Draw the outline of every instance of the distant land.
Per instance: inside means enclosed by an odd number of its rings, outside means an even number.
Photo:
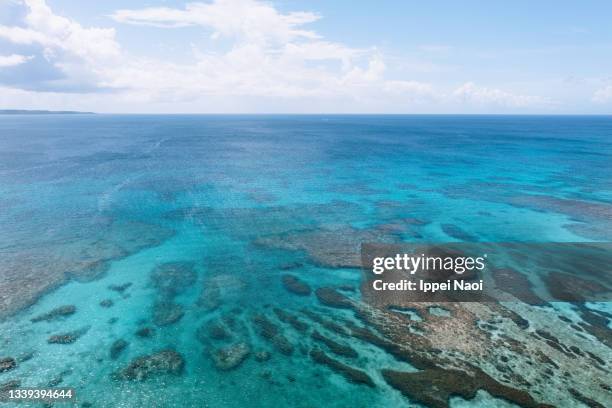
[[[18,115],[41,114],[92,114],[95,112],[90,112],[68,111],[60,111],[38,110],[16,110],[6,109],[4,110],[0,109],[0,115]]]

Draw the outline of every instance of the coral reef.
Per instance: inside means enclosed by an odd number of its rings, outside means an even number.
[[[32,322],[50,321],[59,319],[67,317],[74,314],[76,311],[76,306],[72,305],[66,305],[60,306],[55,308],[50,311],[43,314],[37,316],[31,319]]]
[[[293,275],[286,274],[281,277],[283,285],[289,292],[299,295],[306,296],[310,295],[311,291],[310,286]]]
[[[359,357],[357,353],[354,349],[347,345],[339,343],[327,337],[326,337],[316,330],[314,330],[311,335],[313,339],[327,346],[330,351],[337,355],[350,358],[354,358]]]
[[[181,354],[171,349],[165,349],[151,354],[138,357],[131,361],[126,367],[115,373],[113,377],[120,380],[131,380],[140,381],[145,380],[154,376],[165,375],[181,375],[183,371],[185,363],[184,359]]]
[[[272,344],[282,353],[286,355],[291,355],[294,350],[293,346],[285,336],[283,335],[278,326],[271,322],[268,318],[261,314],[252,315],[252,321],[261,336]]]
[[[15,359],[11,357],[3,357],[5,358],[0,358],[0,373],[14,369],[17,365],[17,363]]]
[[[89,330],[90,326],[88,326],[72,331],[53,335],[48,338],[47,341],[50,344],[70,344],[75,342]]]
[[[156,302],[153,307],[153,320],[156,325],[161,326],[165,326],[173,324],[179,321],[183,317],[184,313],[183,307],[179,304],[173,302],[165,301]]]
[[[371,387],[375,387],[375,384],[371,378],[364,372],[349,366],[328,356],[323,351],[316,349],[310,350],[310,357],[317,363],[325,365],[345,377],[349,381],[356,384],[363,384]]]
[[[231,370],[238,367],[249,355],[251,351],[249,345],[243,342],[242,342],[210,351],[216,368],[223,371]]]
[[[110,348],[110,358],[114,360],[117,359],[129,344],[126,340],[122,339],[119,339],[114,342],[113,343]]]

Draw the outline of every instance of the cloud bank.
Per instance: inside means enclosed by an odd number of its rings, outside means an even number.
[[[116,27],[86,27],[73,19],[56,14],[44,0],[17,0],[12,5],[21,9],[19,21],[0,25],[0,46],[7,45],[11,53],[0,53],[0,103],[5,106],[20,107],[46,103],[54,107],[93,110],[215,112],[293,111],[298,112],[406,112],[441,109],[454,110],[516,110],[536,108],[549,109],[552,105],[549,98],[518,93],[495,87],[480,86],[472,82],[443,87],[389,70],[386,56],[378,47],[369,45],[359,49],[327,38],[310,27],[323,16],[311,11],[280,12],[272,3],[250,0],[217,0],[189,3],[182,7],[154,7],[115,10],[106,17]],[[161,38],[167,30],[194,30],[207,38],[209,47],[192,45],[188,61],[134,54],[126,51],[117,38],[117,30],[128,25],[156,30]],[[437,54],[447,52],[448,46],[426,46],[428,52]],[[607,99],[605,90],[593,97],[599,100]]]

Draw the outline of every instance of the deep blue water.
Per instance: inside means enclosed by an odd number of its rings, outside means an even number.
[[[269,362],[257,362],[252,356],[234,371],[216,371],[207,349],[215,346],[197,339],[196,328],[238,307],[242,317],[274,305],[291,311],[305,307],[350,318],[348,312],[323,309],[314,297],[297,297],[284,290],[279,279],[283,265],[300,264],[291,271],[314,287],[345,284],[358,286],[360,271],[348,268],[329,268],[313,262],[304,251],[261,246],[261,238],[277,239],[304,231],[331,230],[367,230],[386,225],[396,226],[414,219],[420,222],[394,231],[395,239],[408,242],[489,241],[551,242],[608,241],[612,238],[612,117],[502,116],[235,116],[51,115],[47,116],[0,116],[0,285],[18,282],[18,289],[1,292],[5,320],[0,325],[0,357],[35,351],[35,356],[8,373],[0,373],[0,384],[17,377],[24,386],[43,385],[60,376],[63,385],[76,387],[80,401],[92,401],[97,406],[356,406],[409,406],[410,401],[384,383],[377,371],[381,368],[414,369],[367,344],[354,344],[360,355],[357,366],[372,374],[379,387],[372,389],[350,383],[296,351],[290,358],[275,353]],[[184,316],[176,323],[159,327],[150,322],[160,294],[151,277],[154,267],[170,262],[190,262],[197,276],[172,301],[182,306]],[[170,345],[185,356],[186,366],[183,376],[158,377],[141,383],[116,381],[110,376],[136,356]],[[194,305],[201,291],[212,281],[222,288],[221,305],[211,312]],[[77,313],[65,319],[32,324],[30,318],[63,304],[76,305]],[[46,344],[50,334],[87,327],[87,332],[71,345]],[[117,360],[108,360],[109,346],[120,337],[130,344]],[[155,326],[155,338],[143,339],[133,336],[143,326]],[[253,350],[271,347],[246,328]],[[109,284],[133,283],[124,294],[108,290]],[[298,348],[310,345],[296,333],[286,335]],[[486,395],[476,401],[464,405],[487,405]],[[100,307],[103,299],[113,299],[113,307]],[[38,279],[50,284],[29,285]],[[63,276],[76,277],[66,285]]]

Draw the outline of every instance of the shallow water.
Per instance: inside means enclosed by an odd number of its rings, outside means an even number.
[[[300,312],[303,308],[334,318],[363,323],[349,311],[322,306],[315,296],[298,296],[284,289],[280,276],[288,272],[314,287],[347,285],[359,289],[360,270],[317,263],[303,247],[290,248],[265,243],[309,238],[303,232],[369,231],[382,226],[387,236],[400,241],[566,242],[611,240],[612,232],[612,117],[379,116],[210,116],[58,115],[51,116],[0,116],[0,279],[3,290],[0,330],[0,357],[35,352],[33,357],[0,376],[0,384],[18,378],[23,386],[43,386],[61,377],[61,386],[75,387],[79,401],[98,407],[168,406],[257,407],[295,406],[372,407],[416,405],[384,381],[380,369],[417,370],[371,344],[333,334]],[[277,319],[273,307],[292,312],[311,327],[357,350],[358,358],[333,357],[370,374],[376,387],[353,384],[307,355],[316,342]],[[154,323],[154,303],[167,299],[151,276],[156,267],[171,262],[192,262],[196,278],[169,299],[183,308],[184,316],[172,324],[160,326]],[[180,352],[186,361],[182,375],[159,375],[141,382],[116,380],[112,375],[136,357],[169,347]],[[237,368],[227,371],[216,370],[210,352],[239,340],[248,342],[253,353]],[[258,334],[251,318],[261,312],[278,326],[296,350],[287,357]],[[204,323],[231,316],[238,322],[231,341],[198,339],[196,332]],[[62,305],[76,305],[76,314],[52,321],[33,323],[29,320]],[[196,305],[202,290],[213,286],[220,289],[219,304],[214,310]],[[491,406],[493,398],[482,390],[474,400],[452,398],[453,407]],[[47,344],[49,335],[88,328],[73,344]],[[110,345],[120,337],[130,343],[116,360],[109,358]],[[558,304],[559,312],[580,320],[571,305]],[[140,338],[134,334],[141,327],[155,328],[152,338]],[[261,350],[271,351],[270,361],[258,362],[253,354]],[[132,282],[122,294],[107,287]],[[344,295],[359,301],[359,290]],[[37,279],[50,284],[30,286]],[[111,298],[111,308],[99,303]],[[597,306],[610,312],[609,303]]]

